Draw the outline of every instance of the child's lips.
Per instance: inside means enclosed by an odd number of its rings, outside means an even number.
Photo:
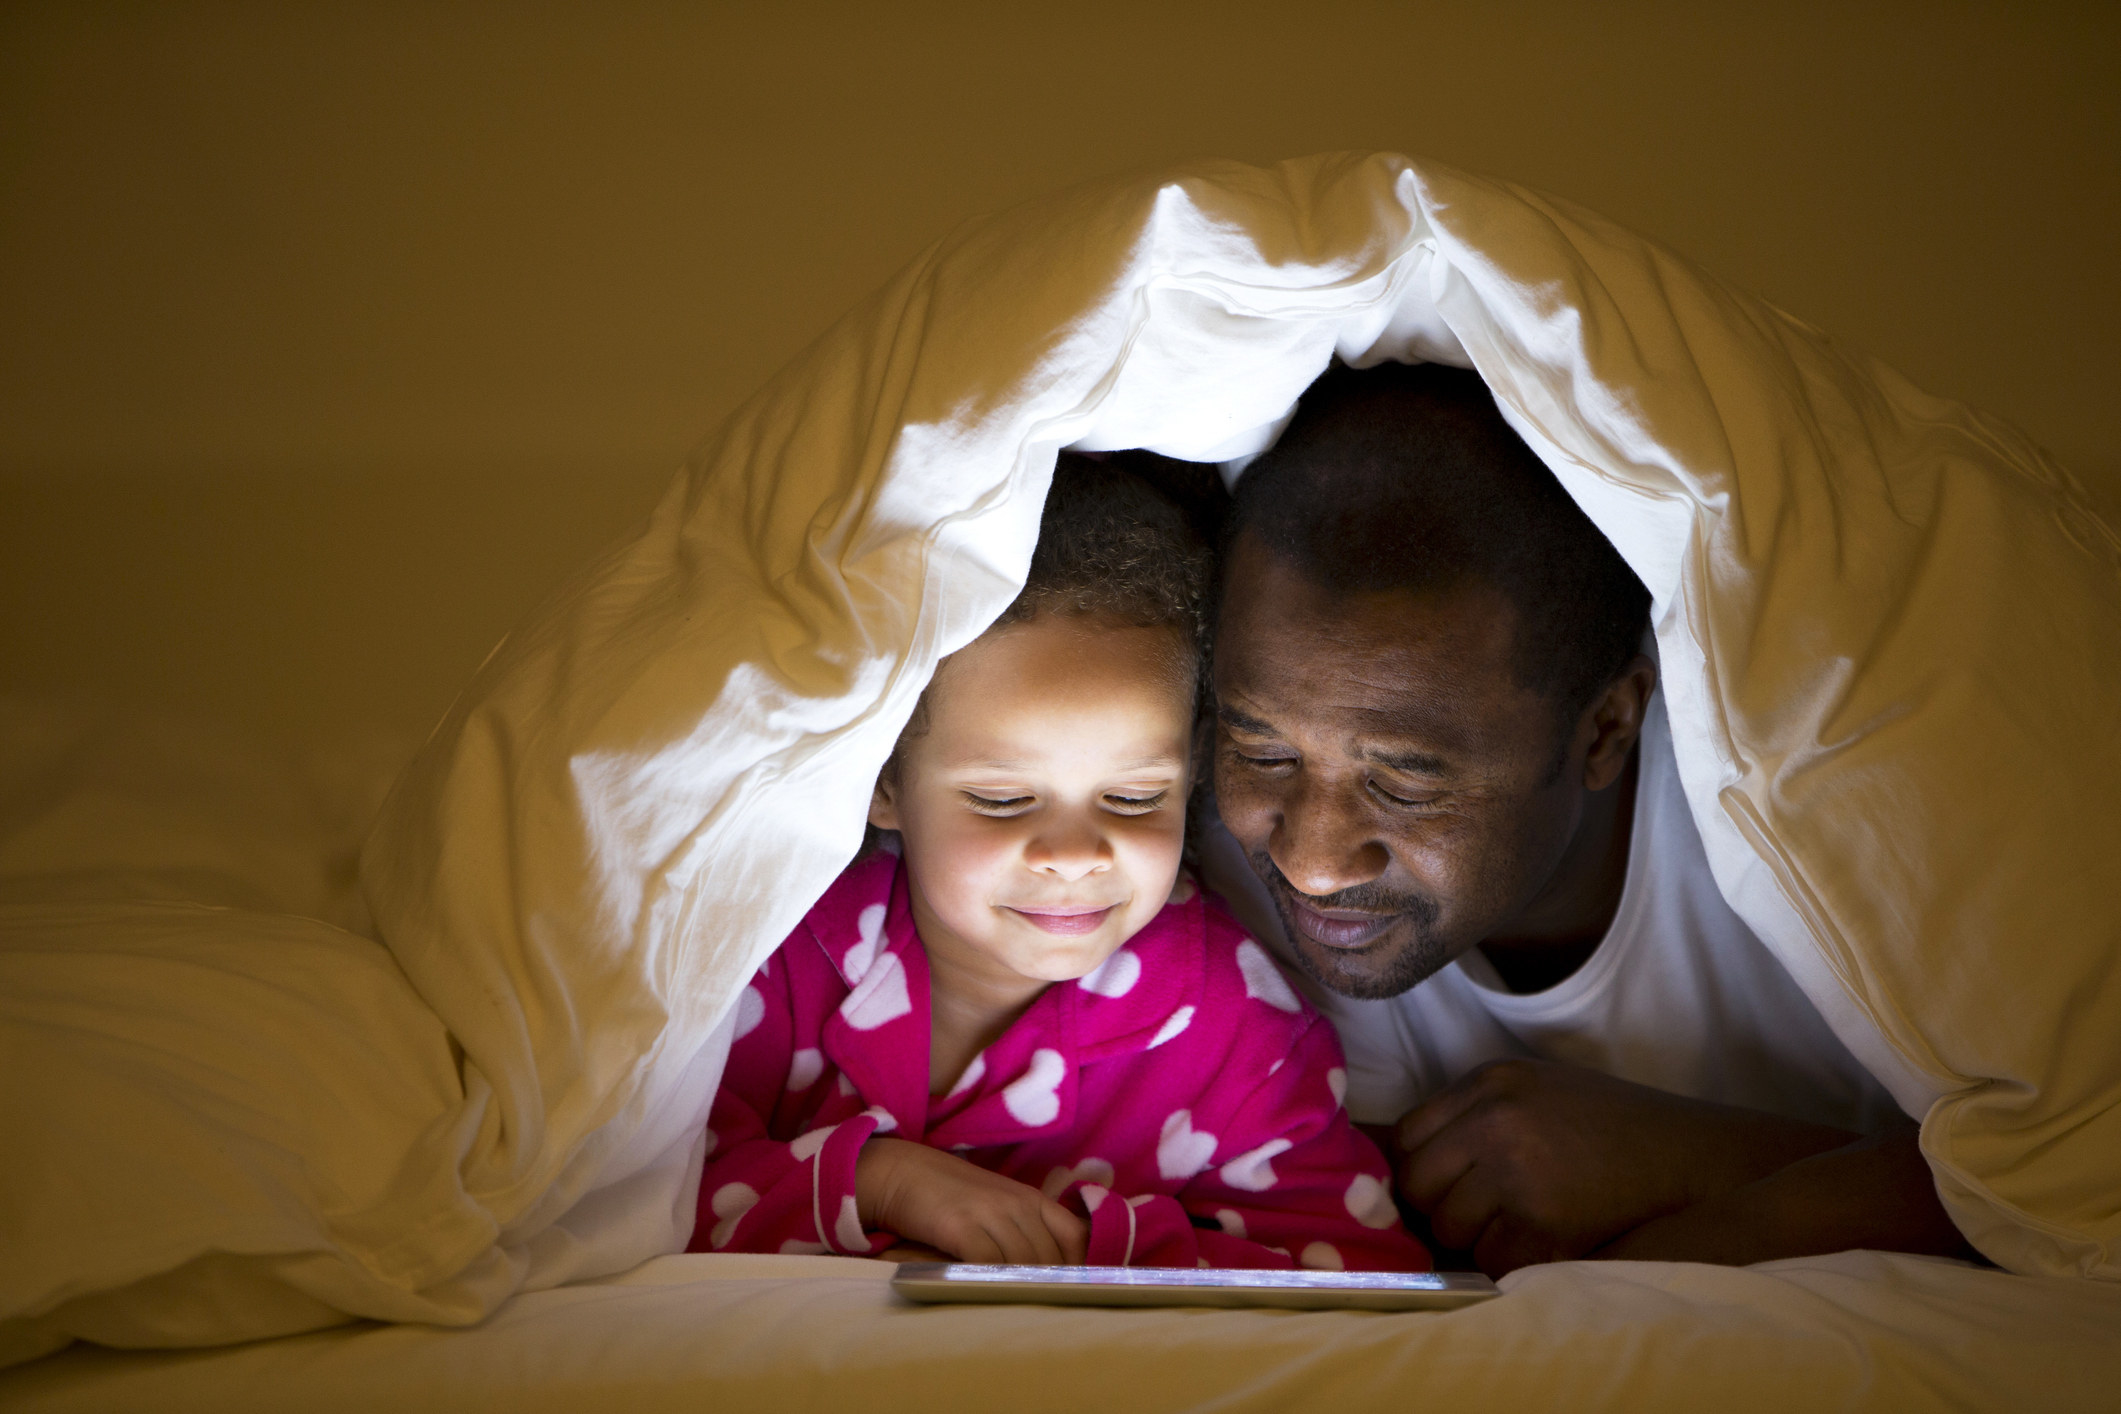
[[[1071,936],[1096,932],[1121,905],[1112,904],[1100,906],[1082,905],[1061,905],[1038,907],[1011,907],[1008,909],[1041,930],[1052,934]]]

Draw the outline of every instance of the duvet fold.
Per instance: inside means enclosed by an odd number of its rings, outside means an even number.
[[[1209,162],[1082,187],[954,231],[769,382],[688,462],[642,534],[585,569],[499,647],[395,788],[363,857],[364,890],[383,945],[232,911],[159,920],[113,912],[106,934],[159,959],[219,947],[231,980],[197,994],[232,1040],[225,1075],[196,1077],[187,1040],[125,1078],[55,1081],[47,1164],[107,1183],[8,1188],[7,1329],[139,1345],[240,1339],[351,1317],[473,1322],[515,1290],[621,1270],[686,1242],[701,1134],[739,989],[857,849],[869,786],[938,660],[979,633],[1021,585],[1057,451],[1141,446],[1242,472],[1328,361],[1437,360],[1479,370],[1507,416],[1649,585],[1679,768],[1719,885],[1853,1051],[1917,1118],[1942,1197],[1973,1243],[2013,1272],[2121,1277],[2121,919],[2103,882],[2121,851],[2121,545],[2066,474],[2010,427],[1938,398],[1641,238],[1531,192],[1392,155],[1331,154],[1266,168]],[[149,1093],[171,1100],[154,1133],[196,1122],[219,1167],[145,1205],[153,1168],[101,1114],[132,1115]],[[157,1024],[135,989],[79,962],[64,985],[116,1044]],[[88,917],[6,920],[24,955],[115,947]],[[9,990],[9,1042],[47,1075],[75,1064]],[[321,990],[275,983],[281,965],[364,981]],[[249,1125],[310,1127],[271,1157]]]

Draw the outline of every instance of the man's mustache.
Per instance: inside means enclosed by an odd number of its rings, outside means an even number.
[[[1248,862],[1280,904],[1296,898],[1313,909],[1359,911],[1382,915],[1402,915],[1410,917],[1422,928],[1433,926],[1440,917],[1440,907],[1433,898],[1421,893],[1398,891],[1376,882],[1356,885],[1324,895],[1308,894],[1291,884],[1264,850],[1249,855]]]

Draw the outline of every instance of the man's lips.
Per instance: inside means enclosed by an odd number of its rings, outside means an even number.
[[[1326,947],[1345,950],[1359,949],[1374,941],[1399,921],[1401,915],[1347,910],[1319,910],[1308,905],[1296,896],[1288,899],[1291,924],[1297,931]]]
[[[1082,935],[1096,931],[1120,905],[1113,904],[1101,906],[1075,906],[1063,905],[1032,907],[1010,907],[1009,910],[1045,932],[1060,935]]]

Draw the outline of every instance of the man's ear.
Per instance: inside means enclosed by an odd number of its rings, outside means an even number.
[[[888,766],[880,775],[873,789],[872,798],[867,817],[869,824],[880,830],[896,831],[900,829],[899,814],[895,799],[895,787],[891,777],[893,773]]]
[[[1584,765],[1584,785],[1587,790],[1601,790],[1618,781],[1642,730],[1648,702],[1657,684],[1657,667],[1647,655],[1638,654],[1621,670],[1586,711],[1585,725],[1592,731]]]

